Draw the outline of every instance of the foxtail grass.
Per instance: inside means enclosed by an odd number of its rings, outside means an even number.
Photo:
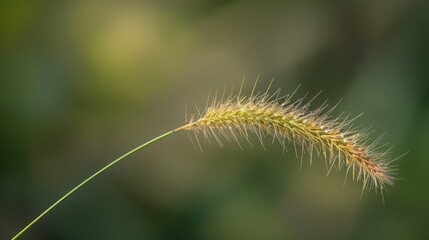
[[[350,174],[353,180],[362,182],[362,192],[373,189],[381,194],[383,201],[386,187],[394,184],[395,178],[394,174],[395,169],[392,163],[395,159],[390,159],[390,149],[382,150],[386,146],[380,144],[382,136],[371,141],[369,128],[363,129],[355,124],[356,117],[344,116],[342,114],[336,117],[332,116],[332,112],[336,106],[329,108],[326,102],[314,109],[310,109],[310,104],[315,98],[306,101],[304,97],[294,100],[295,92],[281,97],[279,90],[269,94],[271,83],[265,92],[256,92],[257,80],[249,96],[242,95],[243,83],[237,95],[230,94],[226,97],[225,89],[219,97],[217,92],[213,98],[208,97],[207,104],[201,112],[197,107],[197,113],[192,115],[189,121],[184,125],[161,135],[139,146],[116,159],[83,181],[58,200],[15,235],[12,239],[17,239],[33,225],[58,205],[100,174],[119,162],[147,146],[160,140],[178,131],[186,131],[193,134],[197,148],[201,148],[201,137],[209,142],[213,139],[222,147],[224,139],[230,142],[234,141],[241,147],[242,140],[251,144],[250,135],[256,135],[263,147],[265,138],[270,137],[273,141],[277,141],[285,150],[289,144],[293,146],[298,156],[297,146],[301,148],[301,154],[308,153],[310,158],[310,165],[315,156],[325,159],[328,166],[328,176],[333,168],[338,170],[345,169],[346,180]]]

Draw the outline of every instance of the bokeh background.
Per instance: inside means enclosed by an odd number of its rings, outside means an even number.
[[[0,9],[0,148],[0,239],[8,239],[79,182],[126,151],[160,134],[183,124],[186,101],[190,112],[195,112],[192,101],[204,107],[209,88],[238,87],[246,74],[245,92],[249,93],[256,78],[260,73],[260,89],[264,90],[274,76],[273,89],[282,88],[284,93],[290,93],[300,85],[298,96],[324,91],[314,103],[314,107],[328,98],[331,105],[343,99],[334,114],[345,112],[355,115],[365,112],[358,122],[373,127],[375,137],[387,131],[384,141],[394,146],[394,156],[411,152],[398,161],[398,181],[385,197],[385,206],[374,192],[366,193],[360,200],[361,185],[349,180],[343,189],[344,171],[326,176],[325,162],[315,160],[311,168],[305,155],[302,170],[293,150],[283,154],[280,146],[267,141],[265,150],[253,139],[255,147],[244,144],[244,152],[235,144],[227,144],[222,150],[215,144],[203,144],[203,152],[196,151],[185,133],[178,133],[151,146],[116,166],[86,186],[44,218],[24,235],[26,239],[429,239],[429,173],[429,13],[428,2],[415,0],[361,1],[255,1],[235,0],[92,1],[2,1]]]

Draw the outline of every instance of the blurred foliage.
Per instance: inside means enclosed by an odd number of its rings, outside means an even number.
[[[398,181],[386,197],[386,206],[374,192],[367,193],[360,199],[360,185],[350,182],[342,189],[344,173],[326,175],[324,161],[315,161],[311,169],[306,158],[302,170],[292,147],[284,155],[280,146],[266,143],[266,148],[245,146],[245,152],[232,143],[220,150],[215,144],[204,146],[204,153],[196,152],[185,134],[177,134],[139,153],[98,178],[48,215],[26,233],[23,239],[429,239],[427,228],[429,209],[428,173],[429,139],[429,10],[427,1],[369,1],[241,1],[237,0],[183,1],[31,1],[3,1],[0,5],[0,104],[1,119],[0,204],[0,239],[9,238],[69,189],[122,153],[151,138],[183,124],[185,103],[194,101],[203,106],[210,87],[238,86],[245,73],[247,81],[245,90],[249,92],[257,75],[261,74],[261,90],[275,77],[274,86],[290,93],[301,83],[299,94],[323,92],[315,103],[315,107],[329,97],[332,104],[343,99],[335,114],[345,111],[353,115],[366,112],[358,121],[373,127],[376,136],[387,130],[385,141],[395,146],[394,156],[411,152],[398,161]]]

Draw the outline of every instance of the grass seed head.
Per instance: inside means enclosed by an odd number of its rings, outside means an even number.
[[[192,119],[181,129],[193,131],[199,147],[201,147],[198,137],[198,133],[202,133],[205,139],[209,142],[212,137],[222,146],[221,136],[229,141],[239,142],[240,138],[249,141],[249,133],[254,133],[262,144],[265,137],[269,135],[276,140],[285,148],[288,143],[298,146],[310,154],[310,162],[314,151],[328,162],[328,173],[334,168],[341,169],[346,167],[346,178],[350,174],[353,180],[361,181],[363,185],[362,190],[366,189],[380,191],[383,196],[386,185],[393,185],[394,179],[392,175],[393,169],[389,163],[389,151],[379,151],[381,137],[371,142],[369,138],[369,130],[359,130],[360,126],[355,126],[355,119],[348,116],[331,117],[332,108],[327,110],[328,106],[326,102],[314,110],[310,110],[310,103],[314,98],[306,102],[303,98],[293,101],[293,94],[280,97],[280,89],[272,94],[267,92],[254,94],[254,89],[249,97],[241,96],[241,87],[238,96],[230,96],[225,99],[214,98],[197,117]]]

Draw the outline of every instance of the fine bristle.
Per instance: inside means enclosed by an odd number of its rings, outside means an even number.
[[[392,175],[394,170],[389,164],[389,151],[380,151],[380,137],[372,141],[367,137],[370,133],[368,129],[360,130],[360,126],[355,126],[354,122],[357,117],[332,117],[331,112],[338,104],[329,110],[326,102],[314,110],[310,110],[310,103],[313,99],[306,101],[302,98],[293,101],[292,98],[296,91],[292,94],[280,97],[280,89],[272,94],[268,94],[269,88],[263,93],[255,93],[255,86],[249,97],[242,96],[242,86],[238,95],[220,99],[214,97],[204,110],[180,129],[194,131],[199,149],[201,146],[197,134],[201,132],[206,140],[213,138],[222,146],[221,136],[229,141],[239,142],[240,138],[249,141],[249,133],[254,133],[262,144],[265,137],[269,135],[284,147],[288,143],[301,147],[303,152],[309,153],[311,162],[315,152],[326,160],[328,165],[328,174],[334,167],[338,169],[346,168],[346,176],[351,175],[352,179],[363,182],[363,189],[374,189],[382,194],[386,189],[386,185],[392,185],[395,179]]]

